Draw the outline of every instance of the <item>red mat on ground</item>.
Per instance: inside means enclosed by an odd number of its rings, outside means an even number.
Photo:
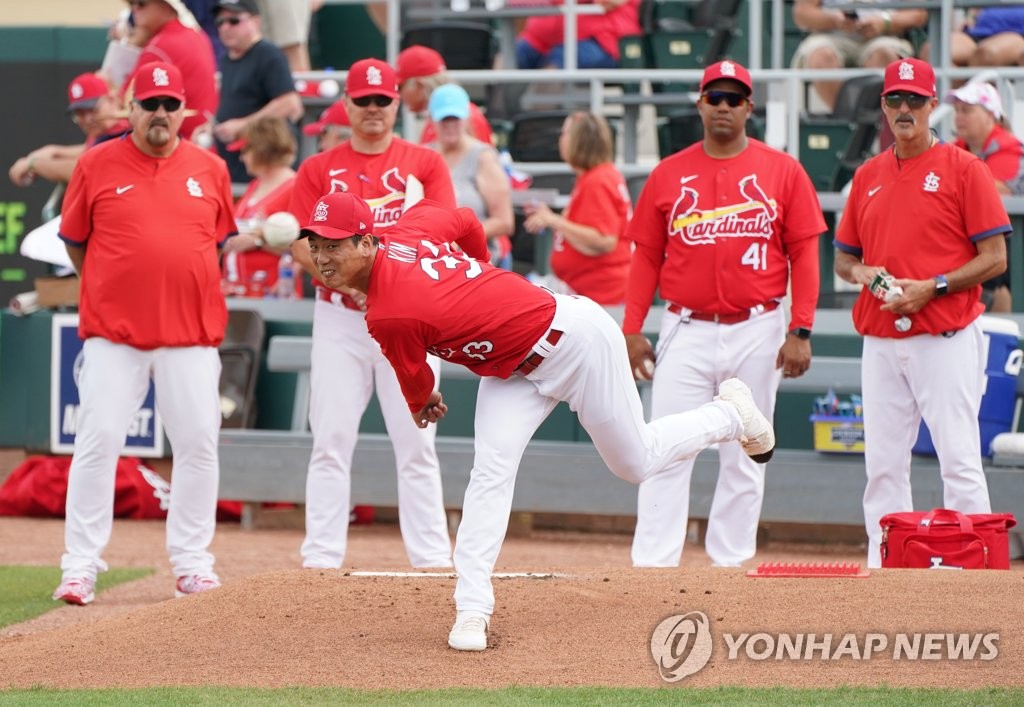
[[[860,563],[805,563],[783,562],[767,562],[760,564],[756,569],[747,571],[747,577],[815,578],[813,577],[842,578],[850,577],[861,578],[870,576],[870,570],[861,570]]]

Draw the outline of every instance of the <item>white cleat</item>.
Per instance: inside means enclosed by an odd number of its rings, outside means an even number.
[[[448,645],[455,650],[468,651],[484,651],[487,647],[488,616],[480,612],[470,611],[459,611],[455,623],[448,637]]]
[[[737,409],[743,424],[743,436],[740,441],[744,452],[758,463],[765,463],[772,458],[775,445],[775,435],[771,424],[755,404],[749,387],[737,378],[730,378],[720,383],[719,394],[716,399],[730,403]]]

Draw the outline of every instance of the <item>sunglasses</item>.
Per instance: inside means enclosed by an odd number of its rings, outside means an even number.
[[[215,22],[216,26],[220,27],[226,24],[233,26],[236,26],[240,24],[242,20],[236,16],[229,17],[225,17],[217,18]]]
[[[145,7],[149,2],[149,0],[128,0],[129,6],[136,9]]]
[[[931,99],[927,96],[906,92],[895,92],[884,95],[883,99],[886,106],[891,109],[898,109],[905,101],[911,110],[922,109]]]
[[[369,95],[351,99],[355,105],[362,108],[366,108],[372,103],[379,107],[385,107],[390,106],[394,99],[390,97],[382,95]]]
[[[168,113],[172,113],[176,111],[181,107],[182,103],[180,99],[169,97],[152,97],[135,102],[143,109],[148,112],[156,112],[162,106]]]
[[[747,98],[743,94],[727,91],[709,91],[701,95],[701,99],[706,105],[716,106],[720,105],[722,101],[726,101],[727,105],[732,108],[738,107],[747,102]]]

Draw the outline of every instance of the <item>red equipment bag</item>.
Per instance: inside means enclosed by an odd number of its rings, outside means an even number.
[[[920,568],[947,567],[967,569],[1009,569],[1009,550],[1008,529],[1016,525],[1015,517],[1009,513],[967,515],[954,510],[940,508],[925,512],[906,512],[887,514],[880,521],[882,531],[881,560],[883,568]]]

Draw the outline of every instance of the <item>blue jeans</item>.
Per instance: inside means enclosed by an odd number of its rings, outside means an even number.
[[[516,59],[517,67],[521,69],[564,68],[564,45],[558,45],[552,48],[548,54],[543,54],[522,38],[516,42]],[[597,69],[618,67],[618,62],[610,55],[592,38],[578,42],[577,61],[578,68],[588,68]]]

